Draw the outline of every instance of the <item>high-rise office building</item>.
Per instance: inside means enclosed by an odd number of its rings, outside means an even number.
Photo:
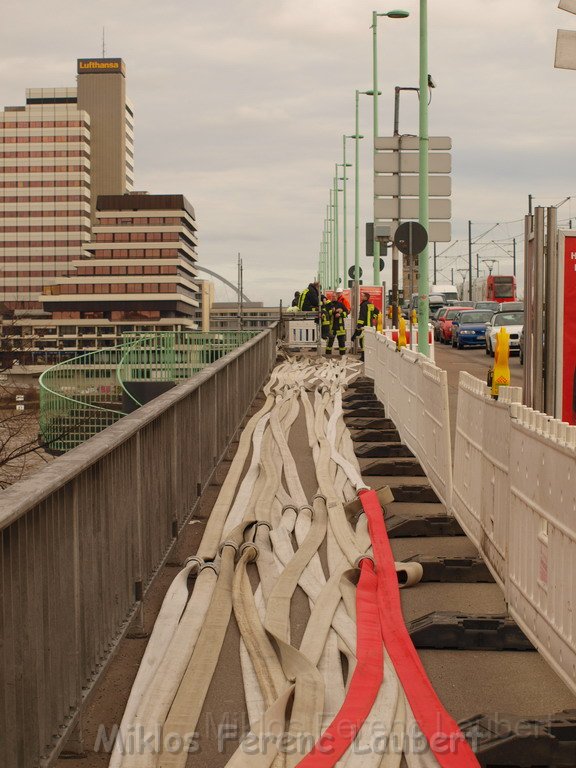
[[[133,111],[126,98],[125,69],[121,59],[79,59],[77,88],[27,89],[25,106],[7,107],[0,113],[0,309],[31,313],[41,309],[40,295],[45,287],[69,272],[72,262],[82,258],[96,218],[96,200],[100,194],[121,195],[133,188]]]
[[[71,274],[45,289],[44,307],[52,313],[54,319],[108,321],[115,323],[142,321],[159,321],[164,318],[178,319],[195,328],[200,288],[196,282],[196,227],[194,210],[183,195],[150,195],[143,192],[121,195],[105,195],[97,198],[97,221],[92,241],[87,247],[89,258],[75,260]]]

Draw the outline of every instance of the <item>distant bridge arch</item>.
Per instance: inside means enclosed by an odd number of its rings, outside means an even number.
[[[216,278],[229,287],[235,292],[238,297],[240,297],[240,292],[237,286],[224,277],[217,273],[211,270],[206,267],[200,266],[196,263],[195,267],[198,271],[206,273]],[[242,292],[242,297],[243,301],[248,302],[252,301]]]

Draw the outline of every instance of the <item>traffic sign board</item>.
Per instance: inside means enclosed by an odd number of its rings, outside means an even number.
[[[426,230],[419,222],[409,221],[400,225],[395,232],[394,243],[400,252],[406,255],[413,256],[420,254],[425,249],[428,242],[428,234]]]
[[[353,265],[349,268],[348,273],[349,276],[353,281],[355,277],[355,265]],[[362,267],[359,267],[358,277],[361,278],[363,273]]]

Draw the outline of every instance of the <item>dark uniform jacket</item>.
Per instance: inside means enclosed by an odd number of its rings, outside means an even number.
[[[302,291],[299,298],[298,308],[302,311],[310,311],[317,310],[319,306],[319,293],[317,289],[313,284],[309,284],[307,288]]]
[[[327,315],[330,325],[330,335],[340,336],[346,333],[344,322],[345,319],[349,313],[347,308],[341,301],[334,300],[325,305]]]
[[[372,320],[378,316],[379,310],[370,302],[365,300],[361,302],[359,309],[359,314],[357,324],[357,330],[363,330],[364,327],[370,327],[372,324]]]

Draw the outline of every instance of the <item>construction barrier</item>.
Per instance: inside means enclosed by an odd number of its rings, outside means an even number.
[[[576,428],[521,405],[513,405],[511,409],[509,518],[508,531],[508,575],[505,593],[511,615],[547,661],[572,691],[576,691],[576,621],[574,609],[574,594],[576,577]]]
[[[503,591],[511,615],[554,670],[572,690],[576,692],[576,623],[573,610],[573,592],[576,579],[576,487],[573,480],[576,476],[576,428],[520,405],[521,388],[501,386],[498,401],[492,399],[489,388],[469,374],[460,372],[455,446],[452,512],[479,550]]]
[[[410,343],[411,336],[409,328],[409,324],[407,321],[406,326],[406,337],[408,346],[416,350],[418,343],[418,329],[417,325],[412,326],[413,338],[412,346]],[[399,329],[395,328],[384,328],[380,333],[395,343],[398,341]],[[430,347],[430,354],[429,358],[432,362],[435,360],[434,347],[434,338],[433,327],[429,324],[428,336],[428,340]]]
[[[290,320],[288,323],[288,337],[287,342],[289,347],[308,348],[316,348],[318,339],[318,323],[314,320]]]
[[[365,374],[374,380],[376,395],[385,407],[386,415],[394,421],[402,439],[419,459],[432,485],[480,552],[504,594],[511,616],[568,687],[576,693],[576,624],[574,592],[576,580],[576,428],[521,405],[522,388],[500,386],[498,401],[492,398],[490,388],[470,374],[461,371],[459,381],[453,473],[451,469],[450,436],[446,374],[417,353],[405,349],[398,351],[393,341],[371,330],[366,332]]]
[[[398,350],[394,341],[383,334],[367,328],[366,337],[365,374],[374,379],[376,396],[384,405],[387,416],[394,422],[403,441],[420,461],[435,491],[443,503],[449,508],[452,494],[452,467],[447,378],[446,372],[438,368],[427,358],[419,353],[406,349]]]
[[[482,552],[497,582],[503,587],[505,582],[508,530],[510,438],[511,425],[510,414],[511,404],[521,402],[521,389],[515,387],[501,388],[502,394],[498,401],[492,399],[490,389],[480,380],[465,372],[460,372],[454,457],[453,512],[471,540]]]

